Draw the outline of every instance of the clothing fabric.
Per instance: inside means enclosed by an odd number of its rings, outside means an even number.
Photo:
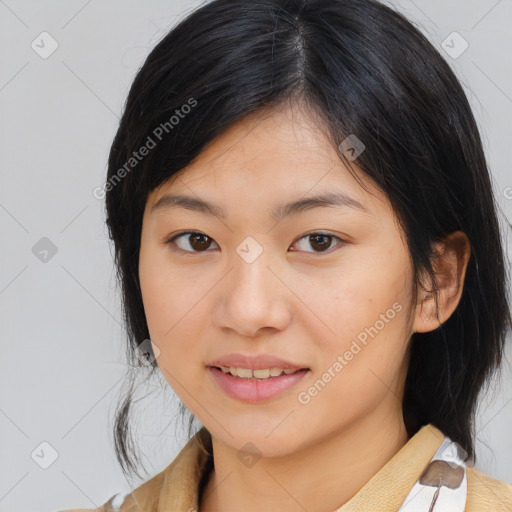
[[[421,428],[349,501],[333,512],[505,512],[512,512],[512,486],[488,476],[471,467],[467,467],[457,446],[437,428],[430,424]],[[198,504],[213,465],[210,433],[203,427],[188,442],[171,464],[158,474],[129,493],[115,495],[95,511],[82,509],[64,510],[59,512],[168,512],[172,511],[199,512]],[[209,453],[204,453],[196,442],[200,436]]]
[[[398,512],[464,512],[467,498],[467,481],[465,457],[462,449],[449,438],[446,437],[436,452],[418,480],[412,488]]]

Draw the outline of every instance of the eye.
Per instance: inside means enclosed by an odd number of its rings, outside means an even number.
[[[317,232],[313,232],[305,235],[299,239],[296,243],[297,244],[304,240],[312,246],[316,250],[312,251],[305,251],[308,252],[325,252],[331,248],[332,242],[336,239],[340,242],[336,245],[340,245],[344,243],[344,240],[337,236],[330,233]]]
[[[184,254],[189,253],[208,252],[207,250],[210,246],[213,239],[203,233],[192,231],[188,231],[179,233],[166,240],[165,243],[171,246],[171,250]],[[330,233],[317,232],[313,232],[305,235],[298,240],[294,245],[299,243],[303,240],[310,243],[315,250],[305,252],[325,252],[332,247],[332,243],[335,239],[339,241],[338,245],[344,244],[344,240],[337,236]],[[181,245],[176,242],[183,238]]]
[[[206,235],[199,232],[190,231],[179,233],[164,242],[171,246],[171,250],[182,253],[206,252],[211,243],[212,239]],[[175,242],[180,239],[183,238],[184,242],[181,246]],[[191,246],[192,250],[189,250]]]

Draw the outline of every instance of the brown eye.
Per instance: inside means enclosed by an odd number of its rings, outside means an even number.
[[[310,239],[311,246],[316,250],[318,250],[322,251],[328,249],[331,244],[332,239],[333,238],[328,235],[310,235],[309,239]]]
[[[207,250],[211,245],[213,239],[202,233],[198,232],[185,232],[175,235],[165,243],[170,245],[172,250],[183,253],[192,252],[190,253],[199,252],[207,252]]]
[[[171,250],[181,253],[190,253],[209,252],[208,250],[211,246],[212,242],[215,243],[212,238],[202,233],[189,231],[180,233],[167,240],[166,243],[171,246]],[[332,243],[335,239],[339,241],[337,245],[341,245],[345,242],[339,237],[330,233],[313,232],[306,235],[299,239],[298,244],[303,241],[307,241],[314,251],[309,251],[303,247],[298,249],[307,252],[320,253],[327,252],[333,246]]]
[[[308,242],[302,246],[299,250],[303,250],[307,252],[325,252],[332,247],[332,243],[335,239],[340,242],[336,245],[341,245],[344,241],[339,237],[335,235],[328,233],[324,233],[317,232],[313,233],[310,233],[304,236],[295,243],[299,244],[302,240]],[[309,251],[303,246],[308,244],[315,250]]]
[[[195,250],[201,251],[206,249],[210,246],[211,242],[211,239],[205,235],[201,234],[191,234],[193,235],[189,235],[189,242],[191,247]]]

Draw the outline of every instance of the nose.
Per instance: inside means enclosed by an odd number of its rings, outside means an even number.
[[[268,257],[265,251],[254,261],[248,262],[237,254],[231,259],[231,270],[216,291],[217,295],[214,310],[214,322],[217,327],[234,331],[243,336],[254,337],[274,331],[284,330],[289,323],[292,316],[291,312],[293,292],[286,285],[286,280],[283,269],[280,272],[279,266]]]

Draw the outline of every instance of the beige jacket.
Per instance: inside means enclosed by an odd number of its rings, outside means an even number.
[[[170,465],[162,471],[132,491],[125,499],[120,509],[112,507],[113,497],[94,512],[197,512],[198,508],[198,498],[212,466],[212,459],[201,451],[195,437],[201,436],[211,453],[211,438],[204,426],[186,445]],[[383,468],[376,474],[346,503],[334,512],[397,512],[411,489],[443,441],[444,435],[431,424],[421,428]],[[489,477],[473,468],[467,468],[468,490],[465,512],[512,512],[512,487],[506,483]],[[73,509],[59,512],[93,512],[93,509]]]

